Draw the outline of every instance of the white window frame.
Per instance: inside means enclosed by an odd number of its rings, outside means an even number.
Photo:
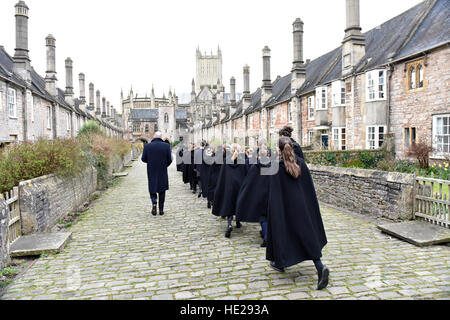
[[[444,114],[438,115],[433,116],[433,148],[437,156],[442,156],[450,154],[450,114]],[[442,119],[442,129],[440,129],[438,123],[439,119]],[[447,130],[445,130],[444,125],[444,118],[448,119],[446,124]],[[445,146],[449,145],[449,152],[444,151]],[[442,137],[441,143],[438,136]]]
[[[52,129],[52,111],[51,106],[47,106],[46,109],[46,115],[47,125],[47,129]]]
[[[315,130],[309,130],[308,133],[309,144],[312,144],[313,143],[314,131]]]
[[[12,88],[8,88],[7,100],[8,112],[9,117],[12,118],[17,119],[17,97],[16,90]]]
[[[288,109],[287,107],[288,113],[288,122],[291,123],[293,122],[292,109],[292,102],[289,102],[288,105]]]
[[[334,106],[342,106],[346,104],[346,98],[345,93],[346,95],[345,81],[339,81],[334,81],[332,84],[333,105]]]
[[[316,110],[326,110],[328,109],[327,92],[327,88],[325,85],[324,87],[320,87],[316,88]]]
[[[386,131],[387,127],[383,125],[369,125],[371,126],[367,126],[366,133],[366,148],[370,150],[372,150],[379,149],[382,145],[382,144],[385,140]],[[379,135],[383,133],[383,137],[381,140]],[[380,132],[381,127],[383,132],[381,133]],[[373,135],[373,137],[370,136]],[[379,143],[382,142],[381,144]]]
[[[308,120],[314,120],[315,116],[315,104],[314,106],[315,101],[315,97],[314,96],[310,96],[307,98],[308,110]]]
[[[347,132],[346,127],[333,127],[332,130],[332,144],[334,149],[335,147],[335,150],[346,150],[347,143]]]
[[[67,131],[70,131],[71,129],[70,113],[68,110],[66,113],[66,125]]]
[[[366,102],[377,101],[382,101],[386,100],[386,69],[377,69],[370,71],[366,72]]]

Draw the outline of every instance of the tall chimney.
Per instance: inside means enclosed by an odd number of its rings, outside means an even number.
[[[96,93],[96,110],[95,114],[100,117],[101,115],[101,99],[100,90],[97,90]]]
[[[89,85],[89,104],[88,109],[89,111],[93,111],[95,108],[95,102],[94,104],[95,96],[95,91],[94,85],[95,84],[91,83]]]
[[[251,103],[250,88],[249,81],[250,83],[250,67],[247,65],[246,64],[243,68],[244,85],[243,98],[243,106],[244,110],[248,108],[249,107]]]
[[[106,116],[109,117],[111,116],[110,102],[108,100],[106,106]]]
[[[65,60],[66,80],[66,84],[65,97],[67,102],[71,105],[73,105],[73,93],[74,95],[73,88],[73,62],[70,57]]]
[[[355,67],[365,54],[365,36],[361,33],[360,20],[360,4],[359,0],[346,0],[346,23],[345,36],[343,41],[342,56],[342,72],[344,76],[352,72],[354,67]]]
[[[104,97],[102,97],[102,118],[106,117],[106,98]]]
[[[86,100],[85,85],[85,77],[84,73],[80,73],[79,76],[79,88],[80,94],[79,99],[80,97],[80,102],[82,105],[86,104]]]
[[[270,72],[270,65],[271,51],[269,47],[265,46],[263,49],[263,81],[262,88],[261,105],[264,106],[264,105],[271,96],[272,94],[272,86]]]
[[[22,79],[28,82],[31,82],[31,70],[28,46],[28,20],[29,18],[28,13],[29,9],[24,1],[19,1],[15,6],[16,37],[16,43],[15,54],[13,59],[14,63],[14,71],[20,75]]]
[[[293,62],[291,82],[291,93],[295,94],[298,89],[302,86],[306,78],[306,67],[304,63],[303,54],[303,36],[304,30],[303,28],[304,24],[300,18],[297,18],[293,24]]]
[[[231,104],[235,104],[236,102],[236,81],[234,77],[233,76],[230,80],[230,100]]]
[[[46,90],[53,96],[57,96],[56,81],[57,81],[56,72],[56,41],[53,35],[49,34],[46,38],[46,52],[47,68],[45,80],[46,84]]]

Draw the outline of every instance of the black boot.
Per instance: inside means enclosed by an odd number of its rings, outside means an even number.
[[[225,236],[226,238],[230,238],[231,237],[231,233],[233,229],[232,227],[228,227],[227,232],[226,230]]]
[[[261,245],[262,248],[266,248],[267,246],[266,240],[263,240],[262,244]]]
[[[280,267],[276,265],[274,261],[271,261],[270,264],[271,267],[275,270],[282,273],[285,271],[283,267]]]
[[[152,215],[155,216],[157,215],[157,212],[156,205],[153,205],[152,210]]]
[[[212,206],[211,207],[211,202],[209,201],[208,200],[207,207],[209,210]]]
[[[236,221],[236,228],[238,228],[238,229],[242,227],[242,223],[241,225],[240,221]]]
[[[202,194],[201,190],[198,195],[198,198],[201,198]]]
[[[318,274],[318,284],[317,289],[320,290],[321,290],[327,287],[329,279],[329,270],[325,265],[322,270]]]

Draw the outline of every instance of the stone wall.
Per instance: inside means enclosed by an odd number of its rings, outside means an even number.
[[[19,202],[21,214],[22,226],[22,234],[27,235],[33,233],[41,233],[50,231],[58,222],[59,220],[77,209],[90,199],[90,195],[97,190],[97,172],[95,168],[91,167],[86,169],[80,174],[74,177],[59,177],[55,175],[49,175],[26,181],[20,183],[19,188]]]
[[[4,199],[0,199],[0,270],[6,266],[9,262],[9,253],[8,234],[9,214],[8,210],[8,206]]]
[[[412,219],[413,203],[413,194],[414,176],[410,174],[359,169],[319,166],[308,164],[310,170],[313,178],[315,187],[319,200],[325,204],[329,204],[335,207],[347,210],[374,218],[385,218],[396,221]]]

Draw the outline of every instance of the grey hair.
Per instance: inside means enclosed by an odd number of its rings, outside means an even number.
[[[162,133],[159,131],[155,132],[153,139],[154,138],[155,139],[159,139],[157,138],[161,139],[162,137]]]

